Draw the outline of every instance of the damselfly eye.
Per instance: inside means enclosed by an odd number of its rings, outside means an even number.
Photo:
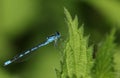
[[[54,34],[58,37],[60,37],[60,33],[58,32],[57,32]]]
[[[60,33],[58,32],[56,32],[56,35],[60,35]]]

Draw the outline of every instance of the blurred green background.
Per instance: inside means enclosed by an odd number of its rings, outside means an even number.
[[[6,67],[3,67],[3,63],[7,60],[13,57],[13,56],[38,44],[47,39],[46,38],[46,37],[52,34],[54,34],[54,32],[59,31],[62,35],[62,41],[58,43],[60,43],[64,42],[68,34],[67,30],[67,26],[65,22],[64,7],[65,7],[69,10],[73,17],[76,13],[78,15],[80,24],[84,23],[85,33],[85,35],[90,34],[90,44],[97,44],[102,40],[103,40],[106,35],[113,27],[117,28],[116,38],[115,42],[117,43],[118,48],[117,52],[115,56],[116,69],[120,72],[120,48],[119,50],[120,46],[119,47],[120,41],[120,11],[120,0],[0,0],[0,67],[0,78],[56,78],[55,68],[60,68],[59,64],[60,56],[60,49],[59,51],[56,47],[55,48],[53,43],[44,47],[41,48],[33,53],[32,54],[19,62]],[[58,45],[57,47],[62,47]]]

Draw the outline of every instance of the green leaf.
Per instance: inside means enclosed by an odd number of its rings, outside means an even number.
[[[73,20],[70,14],[66,8],[64,8],[65,13],[66,17],[66,21],[68,26],[69,34],[68,43],[67,41],[66,46],[62,54],[63,54],[61,65],[61,78],[91,78],[91,76],[90,72],[92,67],[91,68],[93,61],[94,60],[90,57],[92,57],[92,53],[93,51],[92,46],[90,47],[88,47],[88,41],[89,37],[84,37],[84,29],[82,24],[80,28],[78,26],[78,18],[76,15],[74,19]]]
[[[94,73],[93,71],[94,75],[94,78],[116,78],[114,77],[113,64],[113,56],[115,53],[114,48],[115,50],[114,38],[115,30],[113,29],[110,34],[111,35],[108,35],[102,43],[101,46],[100,46],[98,51],[97,54],[94,67]]]

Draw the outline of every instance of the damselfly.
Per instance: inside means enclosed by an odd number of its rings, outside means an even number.
[[[41,47],[46,45],[54,41],[56,45],[57,40],[61,37],[59,36],[61,36],[59,32],[57,32],[53,35],[46,38],[48,39],[44,42],[32,48],[31,49],[24,52],[20,54],[16,57],[12,58],[14,59],[9,60],[4,63],[4,66],[6,66],[12,63],[26,55],[29,54],[34,51]]]

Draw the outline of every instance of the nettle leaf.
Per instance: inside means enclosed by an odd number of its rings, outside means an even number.
[[[67,25],[68,25],[69,32],[69,36],[68,41],[66,44],[66,46],[62,54],[61,70],[61,76],[57,77],[60,78],[91,78],[91,70],[93,62],[92,55],[93,49],[92,45],[91,47],[88,47],[88,41],[89,37],[87,36],[86,38],[84,35],[84,29],[82,24],[80,28],[78,26],[78,18],[76,15],[74,19],[73,20],[70,14],[66,8],[64,10],[65,12]]]
[[[96,57],[94,68],[94,73],[93,71],[94,75],[94,78],[115,78],[114,73],[114,71],[113,68],[114,70],[113,65],[113,57],[115,53],[114,49],[115,51],[115,45],[114,41],[115,37],[114,39],[115,29],[113,29],[110,34],[110,36],[109,34],[101,44],[98,50]]]

